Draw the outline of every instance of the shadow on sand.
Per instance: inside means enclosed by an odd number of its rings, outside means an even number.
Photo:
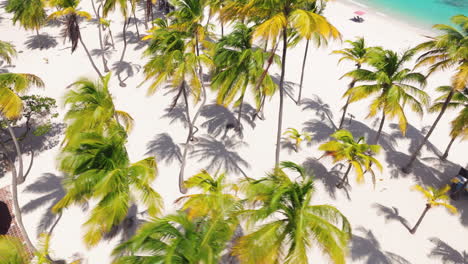
[[[149,141],[147,145],[147,151],[146,155],[151,155],[155,156],[157,160],[163,162],[168,165],[169,165],[176,161],[180,164],[182,161],[182,157],[181,150],[178,144],[174,142],[171,136],[167,133],[162,133],[156,135],[153,140]]]
[[[394,207],[388,207],[378,203],[376,203],[371,206],[377,210],[377,214],[378,216],[382,216],[385,218],[386,222],[393,221],[397,221],[401,223],[408,231],[411,229],[407,220],[399,214],[399,212],[398,208]]]
[[[58,44],[57,40],[53,37],[47,34],[40,34],[38,35],[33,35],[29,36],[25,43],[26,47],[29,49],[34,50],[38,49],[41,50],[53,48],[57,46]]]
[[[438,238],[433,237],[429,239],[434,245],[434,247],[428,255],[430,258],[434,258],[439,259],[445,264],[468,264],[468,251],[464,250],[459,251],[455,249],[443,241]]]
[[[209,135],[217,137],[223,134],[222,138],[226,138],[229,130],[233,128],[237,129],[238,123],[238,113],[232,111],[221,105],[215,104],[211,104],[204,106],[201,110],[200,115],[206,119],[201,125],[202,128],[206,128]],[[241,123],[240,132],[244,129],[243,125],[245,124],[249,125],[253,129],[255,126],[255,124],[251,117],[251,113],[254,108],[248,104],[244,104],[241,116]]]
[[[410,262],[401,256],[391,252],[386,251],[382,249],[380,243],[376,238],[372,231],[363,227],[359,227],[355,230],[359,231],[353,233],[359,233],[363,236],[361,236],[354,234],[353,235],[351,243],[351,256],[352,260],[357,261],[362,261],[359,263],[372,264],[410,264]]]
[[[245,142],[239,141],[231,137],[224,140],[219,140],[209,135],[204,135],[197,138],[198,142],[194,145],[194,149],[190,153],[193,158],[198,158],[198,162],[208,161],[207,170],[214,172],[224,172],[228,173],[241,174],[245,177],[249,177],[244,172],[243,168],[249,168],[249,163],[242,158],[236,151],[240,147],[247,145]]]

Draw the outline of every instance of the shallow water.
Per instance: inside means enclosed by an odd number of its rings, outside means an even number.
[[[440,23],[446,24],[450,23],[450,18],[454,15],[461,14],[468,15],[468,0],[351,0],[354,2],[358,2],[377,9],[385,15],[395,15],[406,20],[415,21],[427,26]]]

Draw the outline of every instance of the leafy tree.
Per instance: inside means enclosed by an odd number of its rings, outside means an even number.
[[[344,95],[350,97],[350,103],[374,96],[370,105],[368,117],[374,117],[380,112],[381,118],[375,141],[377,143],[382,131],[386,118],[398,118],[399,127],[403,135],[406,131],[407,119],[403,108],[407,105],[411,106],[411,110],[422,115],[423,113],[423,106],[427,105],[429,101],[429,97],[424,91],[417,87],[412,85],[414,83],[423,86],[427,83],[425,76],[408,68],[405,68],[405,64],[411,60],[415,53],[411,50],[404,52],[400,55],[390,50],[384,50],[379,48],[375,48],[368,54],[367,63],[373,68],[372,70],[362,69],[356,69],[344,75],[352,78],[359,82],[366,82],[371,84],[363,84],[349,89]]]
[[[299,151],[301,143],[305,140],[305,141],[310,142],[311,140],[312,139],[310,134],[306,132],[300,133],[297,129],[293,128],[288,128],[283,134],[283,135],[287,135],[287,138],[292,141],[293,141],[294,146],[294,150],[297,152]]]
[[[130,256],[118,257],[116,263],[131,263],[135,264],[152,263],[219,263],[227,245],[239,223],[236,213],[241,209],[240,199],[232,192],[237,190],[237,186],[226,182],[225,174],[213,177],[204,170],[187,180],[185,184],[186,188],[196,188],[202,191],[200,193],[183,196],[177,200],[178,203],[183,202],[182,211],[160,218],[155,219],[143,226],[134,237],[115,248],[114,254],[118,255],[130,252]]]
[[[353,41],[349,40],[345,41],[347,43],[352,46],[349,48],[345,48],[341,50],[336,50],[331,53],[336,54],[342,55],[341,56],[339,63],[343,61],[349,61],[354,63],[357,69],[361,69],[362,65],[365,63],[369,49],[366,45],[364,38],[360,37]],[[343,108],[343,112],[340,123],[338,128],[341,129],[343,126],[348,107],[350,103],[351,96],[347,96],[347,101]],[[348,86],[348,90],[354,87],[356,83],[356,79],[353,79]]]
[[[211,87],[217,91],[217,103],[222,104],[226,106],[235,101],[234,105],[239,107],[238,120],[238,129],[241,130],[241,123],[242,109],[247,88],[250,86],[255,97],[257,109],[260,109],[261,99],[264,96],[272,96],[276,89],[275,85],[270,75],[266,76],[262,81],[263,85],[257,90],[256,84],[263,71],[263,66],[268,57],[268,53],[259,48],[252,45],[252,34],[254,29],[243,24],[236,24],[233,31],[224,37],[217,43],[214,58],[215,69],[212,79]]]
[[[49,15],[48,19],[53,20],[61,18],[64,18],[65,32],[65,38],[69,37],[68,38],[72,45],[71,50],[72,54],[76,49],[78,45],[78,41],[82,45],[90,61],[92,66],[99,76],[99,77],[103,78],[103,76],[97,67],[88,49],[83,41],[81,34],[80,27],[79,23],[81,18],[86,18],[84,19],[91,20],[91,16],[88,12],[79,10],[78,6],[80,2],[79,0],[50,0],[49,5],[57,8],[58,10]]]
[[[452,98],[456,91],[462,91],[467,88],[468,76],[468,54],[466,51],[468,47],[467,40],[468,17],[461,15],[455,15],[451,20],[460,30],[449,25],[438,24],[433,27],[442,32],[440,35],[415,47],[416,51],[424,52],[418,59],[418,66],[430,65],[428,76],[435,72],[451,68],[456,70],[452,78],[452,90],[447,96],[443,106],[440,110],[439,114],[428,132],[419,146],[412,154],[408,163],[402,169],[403,172],[410,172],[412,165],[423,146],[424,146],[433,132],[444,113],[450,103]]]
[[[7,64],[11,64],[12,58],[16,56],[17,53],[15,48],[14,45],[8,42],[0,41],[0,59],[6,62]]]
[[[330,136],[335,139],[325,143],[320,146],[319,149],[325,151],[325,155],[333,157],[334,164],[343,161],[348,163],[348,167],[342,179],[337,185],[338,188],[342,188],[348,181],[348,176],[352,168],[354,168],[357,178],[357,182],[359,183],[364,181],[364,176],[365,172],[371,172],[373,182],[375,186],[375,174],[371,164],[375,164],[382,171],[382,167],[379,161],[372,156],[380,151],[380,146],[365,144],[363,136],[356,141],[351,133],[346,130],[338,130]]]
[[[452,137],[449,143],[445,152],[441,157],[442,159],[446,159],[448,155],[451,146],[456,139],[459,135],[463,140],[468,131],[468,115],[468,96],[465,91],[461,92],[453,89],[453,87],[449,86],[440,86],[435,89],[443,94],[436,99],[434,103],[429,110],[434,113],[437,112],[442,112],[443,107],[445,112],[446,109],[457,109],[462,108],[457,116],[451,123],[452,127],[450,135]],[[450,101],[446,106],[447,99],[450,95],[451,98]]]
[[[15,25],[17,21],[25,30],[35,30],[37,35],[39,35],[39,30],[46,22],[46,13],[44,7],[44,1],[40,0],[8,0],[5,8],[6,12],[13,13],[13,16],[12,20]]]
[[[327,205],[310,205],[314,190],[312,177],[308,176],[303,168],[291,162],[282,162],[281,167],[277,167],[268,176],[247,184],[245,188],[246,196],[251,208],[244,211],[244,216],[251,222],[260,224],[254,231],[240,238],[234,247],[233,254],[239,257],[241,263],[308,263],[308,250],[315,246],[320,248],[330,259],[334,263],[345,263],[346,249],[351,233],[351,227],[345,216],[334,207]],[[291,180],[286,173],[285,168],[300,175],[295,180]]]
[[[278,124],[275,157],[275,166],[279,166],[280,154],[281,145],[280,145],[282,130],[284,95],[284,80],[286,69],[286,62],[287,52],[289,45],[289,35],[293,32],[297,32],[298,35],[305,38],[314,34],[321,35],[324,39],[335,38],[339,37],[339,32],[327,21],[325,17],[310,11],[310,3],[316,1],[288,0],[267,1],[261,0],[253,0],[240,7],[239,12],[243,16],[252,15],[253,20],[259,17],[265,19],[259,24],[254,33],[253,39],[261,38],[262,40],[271,42],[273,46],[281,42],[283,50],[282,55],[281,73],[279,85],[279,93],[280,101],[279,105]]]
[[[457,213],[457,209],[453,206],[449,204],[450,198],[447,194],[450,190],[450,186],[448,185],[438,189],[431,187],[423,188],[425,187],[418,185],[414,185],[413,189],[422,193],[427,201],[426,206],[422,214],[415,225],[410,231],[411,234],[414,234],[417,230],[422,221],[426,214],[431,208],[438,207],[444,207],[453,214]]]
[[[132,163],[125,146],[127,139],[126,129],[118,123],[111,97],[107,89],[108,76],[95,85],[90,80],[83,80],[76,83],[76,88],[67,93],[65,101],[70,110],[66,116],[69,126],[66,132],[67,142],[62,149],[59,161],[59,169],[68,175],[65,185],[66,195],[52,208],[53,212],[57,213],[74,204],[79,204],[96,198],[98,203],[92,210],[89,218],[84,225],[86,229],[84,240],[88,246],[94,246],[101,240],[102,236],[124,220],[132,203],[139,201],[145,205],[150,216],[155,216],[160,212],[162,205],[162,199],[158,193],[152,189],[151,185],[157,175],[157,168],[155,158],[151,157]],[[75,130],[79,124],[83,125],[81,131]],[[79,115],[89,115],[94,113],[93,117]]]

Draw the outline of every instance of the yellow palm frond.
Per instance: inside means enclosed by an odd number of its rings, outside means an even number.
[[[275,42],[277,38],[287,26],[287,20],[285,16],[281,13],[272,17],[261,24],[256,28],[253,34],[253,39],[261,38],[262,40],[267,41],[265,40],[270,40],[273,42]]]
[[[132,131],[131,130],[133,129],[134,125],[134,120],[129,113],[125,112],[126,111],[115,110],[115,113],[117,117],[119,122],[121,122],[123,126],[124,126],[127,133]]]
[[[19,118],[21,116],[23,105],[21,98],[17,95],[10,89],[5,87],[0,87],[0,114],[4,116],[7,119],[11,120]]]
[[[433,198],[433,194],[420,185],[414,185],[412,188],[412,189],[420,192],[424,195],[427,200],[431,200]]]

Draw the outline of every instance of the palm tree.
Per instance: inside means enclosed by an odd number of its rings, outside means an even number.
[[[211,86],[214,90],[217,90],[217,103],[226,106],[233,102],[238,94],[239,95],[234,105],[239,107],[238,120],[238,129],[241,130],[241,117],[245,94],[248,87],[251,86],[256,100],[257,109],[260,109],[261,99],[264,96],[271,96],[275,91],[275,85],[270,75],[266,76],[262,81],[262,85],[259,90],[254,90],[257,88],[256,83],[263,70],[263,66],[269,55],[261,49],[252,45],[252,34],[254,29],[243,24],[236,24],[233,31],[224,37],[217,43],[214,58],[215,70],[213,74]]]
[[[207,171],[203,170],[187,180],[185,186],[191,189],[200,189],[200,193],[183,196],[176,200],[177,203],[183,202],[182,211],[162,218],[156,219],[142,227],[135,237],[117,247],[113,254],[131,253],[131,256],[119,257],[116,263],[128,263],[141,264],[150,262],[173,263],[219,263],[228,243],[232,239],[235,230],[239,223],[237,214],[242,207],[240,199],[235,195],[238,189],[237,185],[228,183],[224,174],[213,177]],[[144,254],[145,251],[152,254]]]
[[[361,69],[362,65],[366,60],[368,51],[368,47],[366,45],[364,38],[360,37],[353,41],[349,40],[345,41],[347,43],[351,45],[351,48],[345,48],[341,50],[336,50],[331,53],[338,54],[342,56],[338,63],[345,61],[349,61],[355,64],[357,69]],[[350,101],[351,96],[348,96],[346,103],[343,108],[343,112],[341,120],[338,129],[341,129],[343,126],[345,118]],[[357,80],[353,79],[348,86],[348,90],[349,89],[353,88]]]
[[[49,4],[58,8],[59,10],[54,12],[48,16],[48,20],[55,19],[65,17],[65,38],[68,37],[72,45],[71,50],[72,54],[75,51],[78,45],[78,42],[80,42],[86,53],[94,69],[101,78],[103,78],[103,76],[95,64],[90,53],[88,49],[84,43],[81,35],[79,23],[81,18],[86,18],[84,19],[91,20],[91,15],[87,12],[78,10],[79,0],[51,0]]]
[[[437,92],[438,91],[444,94],[436,99],[435,102],[429,110],[431,112],[441,112],[445,105],[444,111],[448,109],[455,109],[462,108],[457,116],[451,123],[452,127],[450,135],[452,137],[444,153],[441,157],[441,159],[446,159],[448,155],[451,145],[453,144],[457,137],[461,136],[463,140],[465,134],[467,133],[468,115],[468,96],[465,91],[459,91],[455,90],[452,86],[441,86],[436,88]],[[449,96],[451,97],[450,102],[445,106],[446,101]]]
[[[404,68],[404,64],[412,59],[414,52],[409,50],[404,52],[400,55],[390,50],[384,50],[379,48],[375,48],[369,51],[367,62],[374,70],[361,69],[357,69],[343,75],[354,79],[358,82],[369,82],[372,84],[364,84],[348,89],[345,95],[350,97],[349,103],[358,101],[375,95],[371,103],[368,117],[374,117],[381,111],[381,118],[379,127],[375,141],[377,143],[382,131],[386,118],[398,118],[399,126],[402,133],[406,133],[407,119],[404,110],[405,105],[409,105],[412,110],[422,115],[423,111],[423,106],[427,105],[429,101],[429,96],[422,90],[412,85],[414,83],[423,86],[427,83],[425,76],[408,68]]]
[[[279,93],[280,101],[279,105],[278,124],[276,143],[275,160],[275,166],[279,166],[281,145],[280,145],[282,130],[284,95],[284,80],[286,69],[286,62],[287,50],[289,46],[288,39],[289,32],[296,32],[300,36],[306,38],[315,34],[321,35],[324,39],[335,38],[339,37],[339,32],[327,21],[325,17],[310,11],[310,1],[294,0],[281,0],[275,1],[251,0],[240,9],[240,13],[249,14],[253,11],[257,12],[257,16],[252,19],[259,17],[266,18],[255,30],[253,38],[260,38],[266,41],[270,41],[273,47],[282,40],[282,48],[283,46],[281,73],[279,85]]]
[[[221,221],[214,223],[208,218],[200,218],[190,219],[187,213],[179,211],[179,212],[160,218],[155,218],[150,222],[142,226],[134,237],[118,246],[113,253],[118,257],[114,263],[119,264],[128,264],[163,263],[167,264],[174,263],[180,263],[184,264],[195,263],[219,263],[222,254],[233,233],[228,223]],[[121,256],[126,253],[128,256]]]
[[[436,71],[445,70],[449,68],[455,69],[455,73],[452,79],[452,86],[453,90],[447,97],[443,107],[440,110],[439,114],[430,129],[417,149],[413,152],[407,165],[402,168],[402,171],[407,173],[410,172],[412,165],[420,151],[426,143],[443,115],[456,91],[462,91],[467,88],[468,72],[468,55],[466,51],[467,47],[466,41],[467,37],[468,17],[461,15],[453,16],[451,20],[460,30],[449,25],[438,24],[433,27],[443,32],[442,34],[434,38],[417,46],[415,51],[425,51],[418,59],[418,66],[430,65],[428,76]]]
[[[146,206],[148,214],[154,217],[160,212],[162,205],[162,199],[159,194],[152,189],[151,185],[157,175],[156,161],[154,157],[146,158],[131,164],[125,145],[127,138],[127,134],[124,128],[118,122],[111,98],[107,90],[107,84],[98,86],[89,81],[81,81],[76,84],[78,88],[69,92],[66,97],[66,104],[70,109],[66,118],[73,132],[79,135],[71,135],[72,139],[63,147],[59,160],[59,169],[68,175],[65,186],[66,194],[53,208],[53,212],[58,213],[73,204],[86,202],[92,199],[97,199],[98,203],[92,210],[89,218],[85,224],[86,230],[84,240],[87,245],[94,246],[101,240],[103,235],[124,220],[132,203],[140,201]],[[77,132],[75,129],[79,124],[83,124],[83,130]],[[85,115],[94,114],[94,117],[83,116],[79,118],[78,114]],[[70,131],[66,131],[66,136],[70,136]]]
[[[305,70],[305,66],[306,64],[310,41],[314,41],[317,47],[319,47],[322,45],[327,45],[327,37],[317,32],[308,31],[305,35],[299,34],[297,35],[306,39],[306,45],[304,53],[302,68],[301,73],[298,97],[296,104],[299,105],[301,104],[302,94],[303,82]],[[310,1],[308,5],[308,10],[317,14],[322,15],[326,7],[326,0],[321,0],[317,1]],[[336,31],[336,35],[339,36],[339,31],[330,24],[329,26],[331,30]]]
[[[70,107],[65,116],[64,120],[69,123],[65,132],[64,146],[75,143],[81,132],[90,132],[97,131],[103,133],[109,130],[115,121],[122,124],[127,132],[131,131],[133,124],[133,119],[128,113],[116,109],[111,95],[109,89],[110,73],[95,83],[89,79],[84,78],[77,81],[70,86],[76,89],[70,89],[66,94],[64,98],[64,103]]]
[[[8,0],[5,8],[6,12],[13,13],[13,16],[12,20],[15,25],[17,21],[25,30],[35,30],[37,35],[39,35],[39,30],[46,22],[46,13],[44,7],[44,1],[40,0]]]
[[[16,56],[17,53],[15,48],[12,44],[8,42],[0,41],[0,59],[4,61],[8,64],[11,64],[12,58]]]
[[[337,185],[338,188],[343,188],[348,181],[348,176],[352,168],[354,168],[357,178],[357,182],[359,183],[364,181],[364,175],[367,171],[371,173],[373,182],[375,186],[375,174],[372,168],[372,164],[375,164],[382,171],[382,167],[379,161],[372,156],[380,151],[380,146],[376,145],[370,145],[363,142],[364,138],[362,137],[356,141],[351,133],[346,130],[338,130],[330,136],[336,139],[320,145],[319,150],[326,151],[325,155],[333,158],[334,163],[345,161],[349,165],[342,179]]]
[[[245,188],[247,200],[252,208],[245,210],[244,215],[250,222],[262,224],[252,232],[240,238],[234,247],[233,254],[239,257],[241,263],[308,263],[308,250],[314,246],[318,246],[334,263],[345,263],[346,249],[351,233],[351,227],[345,216],[333,206],[325,205],[311,205],[311,200],[314,192],[313,181],[303,168],[291,162],[282,162],[281,167],[277,167],[268,176],[247,184]],[[299,175],[293,180],[286,174],[285,169],[295,172]]]
[[[417,230],[422,221],[426,214],[431,208],[436,207],[444,207],[448,210],[453,214],[457,213],[457,209],[453,206],[449,204],[450,198],[447,194],[450,190],[450,186],[448,185],[438,189],[431,187],[423,188],[425,187],[418,185],[414,185],[413,189],[422,193],[427,200],[425,209],[415,225],[410,231],[411,234],[414,234]]]
[[[311,136],[309,133],[305,132],[302,133],[297,130],[298,129],[292,128],[288,128],[283,134],[283,135],[287,135],[289,140],[292,140],[294,143],[294,148],[295,152],[298,152],[300,148],[301,143],[304,141],[310,142],[311,140]]]
[[[184,171],[189,148],[196,130],[195,124],[202,108],[206,101],[206,93],[200,72],[202,63],[211,64],[211,59],[204,54],[198,55],[197,42],[192,42],[192,35],[190,32],[180,31],[171,25],[167,25],[167,21],[158,20],[159,27],[154,30],[149,38],[151,41],[145,53],[149,60],[144,67],[144,72],[146,76],[144,81],[153,80],[148,90],[149,95],[154,94],[160,86],[170,79],[171,87],[177,91],[177,95],[172,105],[172,109],[176,105],[178,100],[182,96],[185,106],[185,112],[188,122],[189,130],[183,154],[179,179],[179,188],[182,193],[186,192],[184,185]],[[195,103],[198,103],[202,97],[202,102],[194,116],[191,117],[189,109],[189,95],[193,95]]]

